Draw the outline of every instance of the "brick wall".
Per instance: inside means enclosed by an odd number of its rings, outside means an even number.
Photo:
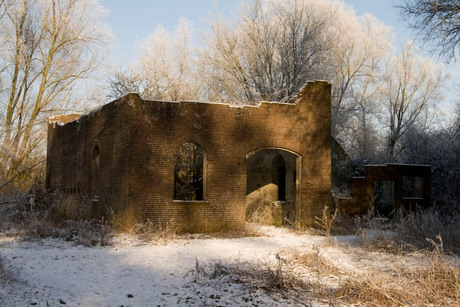
[[[97,202],[91,202],[93,213],[104,207],[111,207],[120,219],[129,222],[148,219],[160,223],[173,222],[177,228],[183,231],[200,232],[242,227],[245,221],[246,193],[246,154],[264,148],[279,148],[291,151],[299,156],[299,177],[297,199],[297,226],[302,227],[313,225],[315,215],[321,216],[323,207],[330,204],[331,145],[330,124],[330,84],[323,82],[308,83],[292,104],[263,103],[258,106],[234,107],[222,104],[187,102],[167,102],[142,100],[137,94],[130,94],[72,122],[61,126],[52,120],[49,125],[48,146],[47,187],[52,188],[75,186],[82,197],[93,199],[91,187],[91,156],[95,145],[100,149],[100,184]],[[190,142],[200,145],[206,153],[204,167],[206,192],[203,201],[173,201],[174,185],[174,155],[182,144]]]
[[[129,135],[128,118],[125,113],[129,109],[123,99],[118,102],[107,104],[98,110],[62,125],[63,124],[52,117],[48,127],[47,168],[47,177],[46,182],[47,188],[60,191],[65,199],[70,198],[80,200],[74,205],[83,206],[94,216],[99,216],[106,213],[106,209],[121,210],[126,207],[126,189],[122,188],[126,185],[123,173],[127,172],[128,162],[128,146],[126,139]],[[100,148],[100,176],[97,199],[92,192],[92,153],[95,146]]]

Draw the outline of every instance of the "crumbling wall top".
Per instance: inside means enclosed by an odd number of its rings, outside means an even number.
[[[78,112],[77,113],[73,113],[64,115],[56,115],[49,117],[49,123],[54,123],[65,124],[79,119],[83,114],[84,113]]]

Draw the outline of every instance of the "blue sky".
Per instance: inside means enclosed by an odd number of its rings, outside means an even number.
[[[138,42],[142,41],[160,25],[172,32],[178,24],[180,18],[185,17],[189,19],[193,22],[193,26],[196,36],[200,30],[205,28],[211,12],[216,11],[225,16],[231,17],[230,12],[235,11],[240,0],[132,0],[128,1],[122,0],[100,0],[100,3],[110,11],[106,21],[112,28],[115,40],[114,45],[116,57],[118,61],[128,61],[132,57]],[[195,37],[198,43],[200,38]]]
[[[178,23],[180,17],[185,17],[192,20],[196,35],[202,30],[206,30],[206,23],[211,13],[215,11],[224,16],[230,18],[233,11],[237,12],[238,6],[243,0],[132,0],[128,1],[124,0],[100,0],[100,3],[109,10],[109,14],[105,21],[112,27],[115,39],[113,47],[118,61],[128,61],[133,55],[137,42],[144,40],[160,24],[171,32]],[[403,42],[408,33],[399,21],[399,12],[394,6],[394,1],[390,0],[371,1],[369,0],[346,0],[345,2],[353,7],[357,14],[371,13],[386,24],[393,27],[397,34],[397,41]],[[194,38],[199,41],[199,37]]]
[[[229,19],[237,11],[239,5],[243,0],[118,0],[100,0],[101,4],[110,11],[105,21],[112,29],[114,37],[112,53],[109,57],[109,61],[116,66],[124,67],[134,58],[137,43],[144,40],[160,25],[172,32],[182,16],[192,20],[195,35],[194,39],[198,44],[200,40],[199,34],[206,29],[208,20],[212,12],[216,12]],[[387,25],[392,27],[396,37],[396,47],[401,46],[409,38],[413,37],[412,33],[408,30],[400,19],[398,10],[395,6],[402,1],[394,0],[345,0],[344,2],[352,6],[358,16],[369,12]],[[460,85],[460,60],[459,63],[449,65],[447,70],[451,77],[449,84],[455,83]],[[457,93],[452,93],[447,98],[446,104],[457,98]]]

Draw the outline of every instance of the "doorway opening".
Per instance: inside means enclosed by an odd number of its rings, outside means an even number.
[[[300,156],[288,150],[277,148],[268,148],[254,151],[246,155],[246,221],[255,222],[280,226],[282,225],[295,227],[296,217],[296,204],[300,198],[298,188],[300,181],[300,170]]]

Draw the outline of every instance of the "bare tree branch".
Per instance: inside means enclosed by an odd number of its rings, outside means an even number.
[[[33,165],[25,169],[20,171],[15,174],[5,182],[4,183],[0,185],[0,191],[7,185],[12,182],[18,176],[34,168],[38,165],[46,161],[46,159],[44,159]]]
[[[414,29],[429,50],[438,54],[448,62],[452,60],[457,61],[460,43],[460,2],[457,0],[404,0],[400,7],[402,16],[412,29]]]
[[[25,0],[18,1],[0,0],[0,26],[2,31],[0,55],[0,78],[2,85],[0,108],[6,112],[1,123],[2,127],[0,161],[0,167],[6,171],[7,178],[16,173],[36,149],[41,147],[45,139],[43,121],[49,113],[72,103],[68,97],[77,85],[79,80],[91,78],[100,60],[99,51],[105,44],[108,34],[100,22],[106,11],[94,0],[51,0],[47,1]]]

